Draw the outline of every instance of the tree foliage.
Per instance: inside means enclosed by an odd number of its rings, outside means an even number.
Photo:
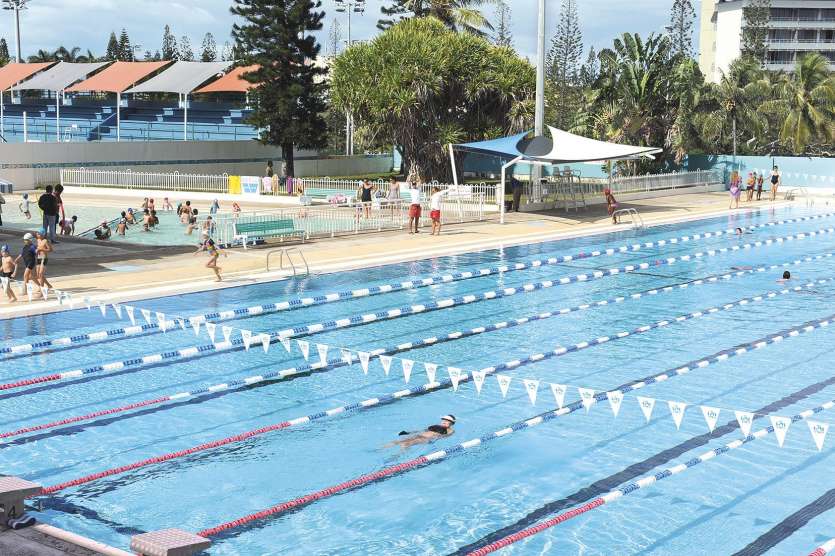
[[[106,49],[105,54],[105,60],[110,61],[114,61],[119,59],[120,54],[119,43],[115,32],[111,32]]]
[[[183,35],[180,40],[179,47],[179,54],[178,59],[182,61],[194,61],[194,54],[189,37],[187,35]]]
[[[332,97],[337,106],[351,110],[355,117],[358,135],[367,138],[369,146],[394,145],[401,150],[408,175],[415,179],[442,178],[450,174],[445,148],[447,144],[488,138],[525,129],[532,123],[535,73],[533,68],[509,49],[496,47],[484,39],[470,34],[452,32],[441,22],[433,18],[402,20],[369,43],[353,46],[334,59],[332,74]]]
[[[488,32],[493,30],[493,26],[481,12],[478,7],[495,0],[393,0],[390,6],[381,6],[381,12],[385,17],[378,20],[377,27],[382,30],[387,29],[403,19],[414,18],[434,17],[444,23],[449,29],[467,32],[481,36],[486,36]]]
[[[10,57],[7,43],[5,38],[0,38],[0,67],[4,66],[10,62]]]
[[[161,53],[162,60],[166,60],[175,61],[179,59],[179,52],[176,38],[171,31],[169,26],[165,24],[162,42]]]
[[[259,65],[259,70],[243,74],[244,79],[258,86],[249,93],[253,109],[248,121],[260,131],[260,141],[267,144],[280,145],[289,175],[294,175],[294,148],[323,148],[326,143],[327,127],[323,117],[326,108],[327,84],[323,77],[328,71],[312,62],[318,58],[320,47],[313,32],[321,30],[323,17],[320,0],[236,0],[230,11],[243,21],[233,25],[232,34],[240,53],[238,61],[242,66]]]
[[[123,61],[133,61],[134,57],[134,54],[130,39],[125,29],[123,28],[120,35],[118,46],[118,55],[117,59]]]
[[[553,102],[549,103],[551,120],[558,126],[565,128],[574,120],[575,114],[580,98],[579,81],[583,48],[582,35],[579,24],[576,0],[563,0],[558,25],[546,58],[546,78],[554,89],[552,96]]]
[[[743,56],[758,61],[761,65],[765,62],[768,51],[768,27],[770,16],[771,0],[749,0],[743,7],[742,52]]]
[[[212,33],[207,32],[203,39],[201,47],[201,61],[206,62],[212,62],[217,60],[217,47],[216,42]]]
[[[493,42],[498,46],[514,48],[511,26],[511,9],[508,3],[504,0],[499,0],[497,4],[495,13],[496,21],[494,28]]]
[[[686,58],[691,58],[693,54],[693,27],[695,19],[695,11],[691,0],[674,0],[670,16],[670,24],[666,29],[671,41],[671,47],[674,55]]]

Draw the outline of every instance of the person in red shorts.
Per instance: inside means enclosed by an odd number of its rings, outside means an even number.
[[[448,190],[443,191],[437,186],[432,188],[432,193],[430,197],[430,217],[432,221],[432,230],[431,235],[440,235],[441,229],[441,205],[442,197],[450,191]]]
[[[422,210],[421,207],[421,192],[417,183],[413,181],[410,186],[409,192],[410,196],[410,205],[408,214],[409,216],[409,233],[419,233],[418,228]]]

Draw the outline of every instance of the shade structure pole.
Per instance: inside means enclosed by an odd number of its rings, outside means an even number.
[[[500,224],[505,224],[505,192],[506,170],[524,158],[519,156],[501,166],[501,181],[499,185],[499,189],[496,193],[497,201],[499,205]]]
[[[27,113],[25,110],[23,113],[23,125],[24,143],[28,143],[28,126]]]
[[[187,125],[188,97],[187,93],[183,95],[184,117],[184,126],[183,130],[184,136],[183,140],[186,141],[188,140],[187,131]]]
[[[453,179],[453,183],[457,188],[458,184],[458,180],[457,171],[455,163],[453,146],[451,142],[448,147],[449,147],[449,153],[452,172]]]
[[[4,111],[3,92],[4,91],[0,90],[0,133],[5,139],[4,118]]]
[[[545,0],[538,0],[537,43],[536,88],[535,105],[535,136],[539,137],[544,135],[544,99],[545,77]],[[541,175],[541,166],[535,166],[532,170],[532,178],[538,182]]]
[[[121,141],[120,140],[120,119],[121,97],[121,93],[117,91],[117,142]]]
[[[20,6],[19,2],[13,2],[14,9],[15,23],[15,36],[16,48],[15,57],[17,63],[21,63],[21,51],[20,28]]]
[[[57,142],[60,142],[60,91],[56,91],[56,138]]]

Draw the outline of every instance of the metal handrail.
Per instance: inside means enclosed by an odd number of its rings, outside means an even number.
[[[287,255],[287,259],[293,271],[293,277],[297,277],[297,272],[295,264],[293,262],[291,254],[294,252],[298,253],[305,267],[305,276],[310,276],[309,266],[301,250],[297,247],[287,247],[289,248],[284,248],[273,250],[267,253],[266,264],[266,268],[269,273],[270,269],[270,256],[278,252],[280,257],[279,262],[279,270],[284,270],[284,256]]]
[[[617,220],[619,216],[620,217],[628,215],[630,216],[630,223],[633,229],[645,229],[646,227],[644,222],[637,209],[633,208],[626,208],[617,210],[612,213],[612,217]]]

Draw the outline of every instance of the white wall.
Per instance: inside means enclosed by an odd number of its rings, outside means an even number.
[[[722,72],[727,73],[731,63],[741,55],[741,37],[743,20],[742,7],[746,2],[734,2],[730,3],[721,3],[717,5],[715,40],[717,45],[714,54],[714,73],[712,77],[713,82],[720,82]]]

